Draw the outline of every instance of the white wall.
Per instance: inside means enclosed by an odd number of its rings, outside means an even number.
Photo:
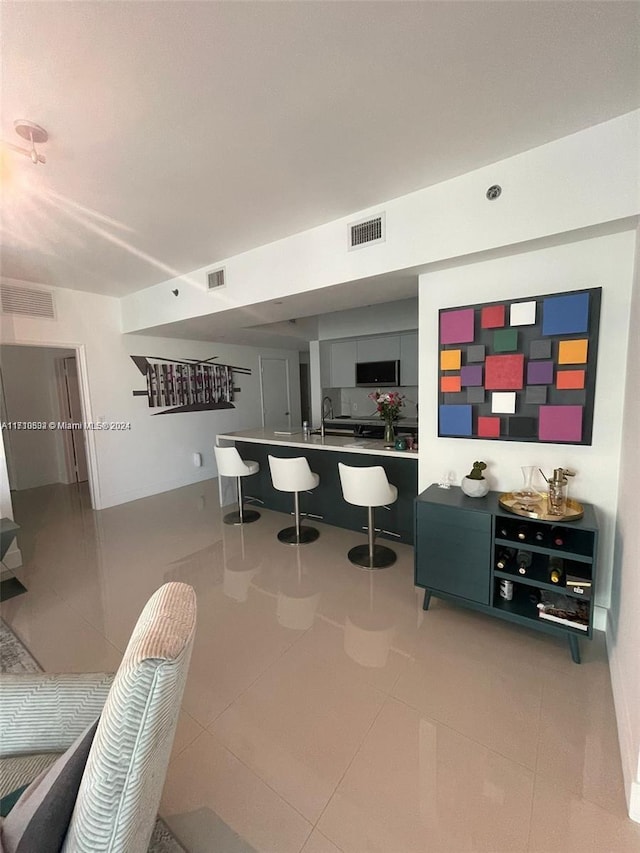
[[[640,479],[640,279],[640,230],[636,244],[636,261],[632,301],[630,313],[632,332],[630,336],[626,365],[626,388],[620,461],[620,482],[614,553],[614,566],[607,636],[607,640],[624,776],[630,816],[640,822],[640,619],[640,536],[638,486]]]
[[[418,326],[418,297],[414,299],[408,299],[372,305],[367,305],[357,308],[323,315],[319,318],[318,329],[320,340],[327,340],[345,338],[350,338],[415,330]]]
[[[639,212],[638,173],[638,130],[640,111],[636,111],[434,186],[404,196],[307,231],[228,259],[212,259],[209,265],[186,275],[124,297],[123,302],[124,331],[139,331],[187,317],[199,316],[356,280],[548,236],[635,215]],[[348,224],[354,219],[386,211],[386,242],[350,252],[347,245]],[[222,293],[206,293],[206,272],[218,263],[225,265],[227,285]],[[504,189],[499,201],[489,203],[484,196],[487,188],[498,181]],[[170,291],[176,286],[181,292],[177,302]]]
[[[420,371],[419,488],[423,491],[431,482],[438,482],[445,471],[454,471],[456,484],[470,469],[474,459],[483,459],[487,464],[492,488],[507,491],[521,485],[521,465],[534,465],[548,471],[560,466],[578,472],[570,487],[571,496],[596,506],[600,530],[598,575],[596,603],[608,608],[611,583],[615,518],[618,500],[618,479],[625,380],[624,366],[628,336],[635,233],[630,230],[601,237],[535,250],[437,271],[420,277],[420,321],[419,366]],[[438,352],[438,309],[599,286],[603,287],[592,446],[584,446],[444,438],[437,438]]]
[[[2,371],[7,420],[13,422],[57,422],[63,419],[59,403],[55,365],[57,359],[75,355],[75,351],[40,347],[19,347],[2,345],[0,349],[0,367]],[[63,435],[59,430],[5,430],[4,435],[10,472],[12,477],[11,488],[18,490],[33,488],[53,483],[66,482]]]
[[[120,300],[58,288],[55,292],[57,320],[2,315],[0,328],[3,344],[60,344],[70,348],[79,347],[79,368],[89,382],[85,392],[85,421],[107,420],[131,423],[131,430],[87,432],[88,460],[92,471],[94,506],[99,509],[217,476],[212,447],[218,432],[254,427],[260,423],[261,411],[259,387],[258,358],[260,354],[286,358],[290,361],[291,397],[292,411],[297,414],[300,410],[298,352],[214,344],[121,334]],[[242,389],[237,396],[234,409],[169,415],[152,415],[145,397],[134,397],[132,391],[146,388],[144,379],[129,355],[202,358],[218,356],[218,361],[252,369],[252,376],[236,374],[234,383]],[[195,451],[203,453],[203,467],[195,468],[191,457]]]

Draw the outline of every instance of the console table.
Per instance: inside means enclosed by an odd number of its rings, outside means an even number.
[[[468,498],[457,486],[447,490],[432,485],[415,499],[415,585],[425,589],[423,608],[428,611],[431,595],[450,600],[490,615],[567,639],[574,662],[580,663],[579,637],[592,638],[598,530],[595,510],[589,505],[585,505],[582,519],[570,522],[551,522],[521,517],[503,510],[498,501],[500,492],[490,492],[485,498]],[[567,597],[569,603],[580,610],[580,619],[555,615],[543,603],[558,594]],[[503,580],[511,583],[506,599],[500,592]]]

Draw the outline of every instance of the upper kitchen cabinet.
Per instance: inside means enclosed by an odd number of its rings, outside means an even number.
[[[395,361],[401,359],[400,348],[400,336],[389,336],[357,339],[357,362],[364,362]]]
[[[418,386],[418,332],[413,332],[400,335],[400,357],[401,361],[400,370],[400,380],[402,386]]]
[[[330,382],[329,387],[334,388],[338,388],[355,387],[356,382],[355,367],[357,351],[356,340],[332,342],[330,346]]]

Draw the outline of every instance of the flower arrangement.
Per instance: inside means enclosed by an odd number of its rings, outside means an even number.
[[[399,417],[400,410],[405,404],[405,396],[397,392],[388,392],[382,393],[378,389],[367,396],[376,403],[377,411],[382,419],[384,419],[386,423],[391,424]]]

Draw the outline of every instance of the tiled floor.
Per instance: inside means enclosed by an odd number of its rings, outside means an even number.
[[[160,813],[192,853],[247,853],[251,851],[322,853],[462,853],[466,851],[618,853],[640,850],[640,826],[627,819],[603,636],[583,645],[583,665],[572,665],[566,645],[552,638],[433,600],[429,613],[421,611],[421,593],[413,587],[412,548],[397,544],[398,562],[390,569],[369,574],[350,565],[345,555],[359,535],[318,524],[322,535],[316,543],[296,549],[280,544],[274,536],[286,517],[268,511],[244,530],[222,525],[214,481],[93,513],[85,491],[56,485],[13,495],[25,564],[19,574],[29,593],[2,604],[1,612],[46,669],[80,671],[116,668],[140,609],[153,590],[168,579],[192,583],[198,595],[198,630],[189,678]]]

